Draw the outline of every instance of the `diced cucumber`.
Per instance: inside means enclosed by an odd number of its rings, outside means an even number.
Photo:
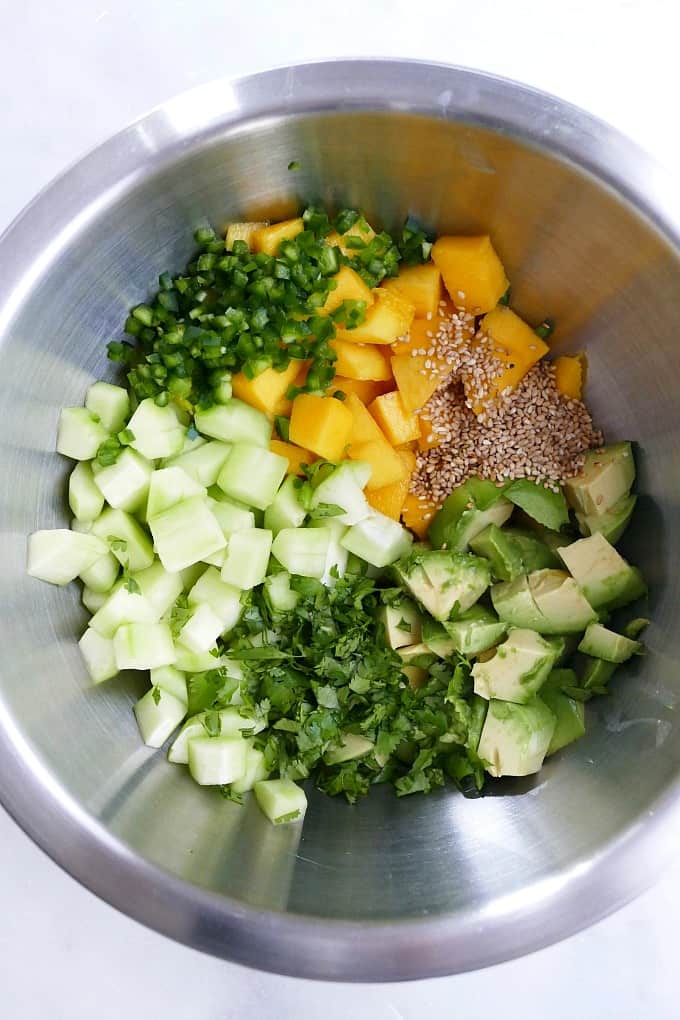
[[[378,568],[391,564],[409,552],[413,540],[411,534],[397,522],[373,509],[370,516],[351,527],[341,541],[343,547]]]
[[[252,589],[263,581],[266,575],[272,547],[272,532],[266,529],[252,528],[244,531],[234,533],[230,536],[221,573],[221,577],[224,582],[242,590]]]
[[[208,505],[219,523],[227,540],[231,534],[237,531],[243,531],[255,527],[255,517],[253,512],[246,507],[227,499],[219,500],[208,498]]]
[[[84,585],[82,596],[82,604],[87,609],[90,614],[95,614],[107,600],[107,593],[97,592]]]
[[[239,737],[211,737],[206,735],[194,737],[188,743],[188,766],[193,779],[200,785],[226,785],[243,778],[246,771],[247,742]]]
[[[80,461],[70,475],[68,496],[69,500],[69,505],[76,519],[83,522],[90,522],[95,520],[102,512],[104,501],[104,497],[95,482],[91,464],[86,461]]]
[[[73,532],[67,529],[39,530],[28,537],[27,573],[31,576],[61,586],[71,581],[108,552],[108,547],[99,537],[90,533]]]
[[[272,822],[277,824],[301,820],[304,816],[307,806],[307,799],[303,789],[290,780],[282,779],[263,780],[256,783],[254,787],[255,796],[259,806],[267,818]]]
[[[370,480],[372,473],[372,468],[370,464],[365,462],[352,460],[345,465],[354,473],[355,479],[360,488],[364,489]]]
[[[294,609],[300,597],[299,593],[290,589],[290,574],[286,571],[282,571],[276,574],[271,574],[264,579],[264,592],[273,611],[278,612],[288,612]]]
[[[204,435],[226,442],[255,444],[266,448],[271,440],[272,425],[264,414],[247,404],[235,398],[225,404],[215,405],[207,409],[197,408],[195,416],[196,429]]]
[[[313,506],[317,508],[324,504],[341,507],[344,512],[335,518],[341,523],[348,526],[356,524],[371,515],[371,508],[363,492],[363,488],[359,482],[359,478],[355,463],[343,463],[338,466],[318,484],[314,491],[313,500]]]
[[[325,586],[334,586],[338,578],[343,577],[346,571],[349,554],[347,550],[342,546],[341,541],[348,530],[347,526],[341,523],[337,517],[328,517],[314,520],[310,523],[309,528],[322,529],[329,532],[329,540],[324,573],[320,579]]]
[[[116,661],[112,639],[103,637],[91,628],[88,628],[79,641],[79,647],[92,682],[97,684],[113,677],[118,673],[118,667]]]
[[[219,710],[220,724],[220,735],[226,736],[247,735],[254,735],[261,732],[266,726],[264,719],[256,719],[251,716],[241,714],[238,708],[231,707]],[[240,669],[233,669],[237,665],[233,663],[226,668],[229,675],[242,676]]]
[[[206,441],[201,438],[201,445],[196,448],[181,453],[176,457],[164,463],[163,467],[179,467],[199,484],[208,488],[216,483],[221,469],[231,448],[231,444],[217,441]]]
[[[202,561],[191,565],[183,569],[179,572],[182,583],[183,590],[188,592],[207,569]]]
[[[226,551],[226,547],[220,550],[205,557],[205,558],[202,562],[207,565],[213,566],[219,570],[223,567]]]
[[[187,432],[184,437],[182,447],[179,454],[172,458],[162,459],[158,466],[161,468],[173,466],[181,466],[176,463],[179,458],[185,454],[187,454],[207,445],[208,440],[201,436],[193,429],[192,436]],[[194,479],[202,483],[199,479]],[[191,472],[186,473],[191,474]]]
[[[143,570],[151,565],[154,559],[153,547],[147,532],[143,528],[131,515],[122,510],[107,508],[93,524],[92,532],[108,542],[113,553],[123,566],[134,572]]]
[[[201,560],[224,547],[226,542],[219,524],[202,497],[194,496],[179,503],[149,520],[149,525],[157,553],[166,570],[177,572]]]
[[[103,636],[112,638],[121,625],[131,623],[154,623],[158,621],[159,615],[157,611],[142,594],[129,592],[123,584],[119,583],[109,596],[104,604],[93,616],[89,622],[90,627]]]
[[[188,702],[188,694],[185,674],[174,666],[169,665],[167,666],[157,667],[150,669],[150,679],[152,687],[156,686],[161,688],[171,694],[186,705]]]
[[[272,452],[265,447],[256,445],[252,442],[236,442],[230,451],[220,472],[217,484],[229,497],[259,509],[264,510],[271,504],[286,473],[288,465],[287,459]]]
[[[237,794],[242,794],[251,791],[256,783],[267,778],[268,772],[265,763],[265,757],[263,752],[249,745],[246,754],[246,767],[244,775],[239,779],[232,782],[231,787],[232,791]]]
[[[104,555],[96,560],[91,566],[80,572],[80,577],[84,585],[95,592],[104,594],[111,591],[118,577],[120,566],[119,562],[113,554],[107,551]]]
[[[219,618],[222,624],[222,632],[231,630],[239,620],[241,613],[241,590],[223,581],[218,570],[209,566],[189,592],[188,597],[189,604],[193,606],[207,604]]]
[[[307,513],[298,500],[298,480],[291,474],[284,481],[276,494],[272,503],[265,511],[264,524],[267,529],[271,530],[274,536],[285,528],[296,528],[302,526]]]
[[[154,471],[150,479],[146,511],[148,519],[156,516],[180,502],[194,496],[207,497],[207,489],[197,482],[180,467],[174,466]]]
[[[208,603],[203,603],[196,606],[191,615],[180,631],[178,638],[184,646],[197,653],[206,652],[215,647],[217,639],[223,631],[222,621]]]
[[[161,563],[156,561],[148,568],[133,575],[133,579],[137,584],[142,594],[157,612],[160,619],[173,605],[183,590],[181,576],[177,573],[170,573],[164,569]]]
[[[100,445],[109,437],[109,433],[102,423],[86,407],[66,407],[61,411],[58,429],[57,444],[57,451],[63,455],[79,461],[91,460],[95,457]]]
[[[119,627],[113,638],[114,652],[118,669],[149,669],[174,664],[176,657],[170,627],[164,623],[127,623]]]
[[[175,457],[182,448],[186,430],[179,422],[176,411],[171,404],[162,407],[157,405],[152,397],[142,399],[129,421],[128,428],[135,436],[130,445],[141,454],[150,460]]]
[[[343,733],[340,742],[327,750],[324,756],[324,762],[328,765],[339,764],[362,757],[371,752],[374,747],[374,742],[360,734],[350,733]]]
[[[176,764],[188,764],[188,746],[190,741],[197,737],[207,735],[203,722],[207,714],[203,712],[188,719],[169,750],[168,757],[169,761]],[[251,718],[241,716],[235,707],[218,710],[220,735],[233,738],[240,736],[244,732],[253,734],[262,731],[264,724],[261,720],[255,720]]]
[[[134,710],[137,722],[143,742],[148,746],[155,748],[161,747],[174,730],[180,725],[186,714],[186,705],[172,694],[160,687],[150,689],[134,706]]]
[[[221,661],[210,653],[212,652],[197,653],[185,647],[181,642],[177,641],[175,645],[176,658],[174,663],[175,667],[186,673],[190,674],[203,672],[214,669],[219,668]]]
[[[70,528],[74,532],[86,534],[92,531],[93,521],[80,521],[75,517],[71,519]],[[86,463],[85,461],[80,463]]]
[[[326,529],[282,529],[272,543],[272,553],[285,569],[290,573],[319,579],[324,576],[331,533]]]
[[[153,470],[152,464],[143,456],[131,448],[126,448],[114,463],[109,466],[96,469],[94,477],[97,486],[110,506],[131,513],[145,502],[149,489],[149,483]]]
[[[85,406],[89,411],[99,417],[103,426],[111,433],[117,433],[123,429],[130,413],[130,401],[128,393],[124,388],[101,381],[97,381],[89,387],[86,395]]]

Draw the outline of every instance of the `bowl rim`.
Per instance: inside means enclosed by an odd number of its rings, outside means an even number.
[[[389,981],[439,976],[475,969],[518,957],[571,935],[623,905],[655,880],[662,864],[669,861],[680,834],[680,779],[668,786],[645,811],[594,857],[482,908],[459,914],[385,922],[332,920],[261,910],[213,893],[171,875],[135,853],[86,812],[57,782],[0,700],[0,802],[35,843],[76,880],[131,918],[194,948],[259,969],[305,978],[352,981]],[[329,111],[393,111],[468,122],[508,134],[566,161],[593,177],[646,218],[674,249],[680,249],[680,196],[671,176],[623,134],[575,106],[540,90],[478,70],[418,60],[361,58],[314,62],[275,68],[238,79],[223,78],[189,90],[160,105],[87,153],[45,187],[0,236],[0,343],[28,291],[58,255],[73,229],[101,211],[134,181],[176,159],[186,146],[264,118]]]

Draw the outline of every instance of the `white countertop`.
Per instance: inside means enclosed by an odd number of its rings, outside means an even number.
[[[455,0],[345,0],[333,7],[296,0],[108,0],[74,0],[52,5],[42,0],[0,1],[0,134],[3,154],[0,199],[0,230],[50,178],[88,149],[158,103],[187,88],[223,75],[236,76],[277,64],[351,55],[408,56],[473,66],[528,82],[584,106],[619,127],[673,168],[680,168],[680,134],[677,129],[677,35],[672,0],[479,0],[467,5]],[[507,1020],[672,1020],[680,1015],[675,998],[676,918],[680,912],[680,865],[664,876],[652,891],[593,929],[527,958],[473,974],[402,985],[330,986],[263,974],[208,958],[146,930],[97,900],[58,868],[0,811],[0,979],[2,1020],[114,1020],[169,1016],[176,1020],[232,1020],[248,1016],[261,1020],[420,1020],[423,1016],[474,1020],[496,1014]]]

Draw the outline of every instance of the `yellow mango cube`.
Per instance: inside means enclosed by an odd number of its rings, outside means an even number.
[[[555,369],[555,381],[558,391],[567,398],[581,400],[584,381],[585,355],[578,354],[573,356],[562,356],[557,358],[554,363]]]
[[[427,414],[419,415],[421,430],[421,435],[417,442],[418,448],[421,452],[426,452],[441,445],[442,441],[442,435],[434,431],[431,418]]]
[[[351,379],[341,376],[335,376],[329,386],[327,391],[328,395],[332,395],[336,390],[347,394],[354,393],[361,401],[365,405],[370,403],[378,396],[392,388],[391,380],[384,382],[377,382],[369,380]]]
[[[336,288],[330,291],[320,311],[329,314],[334,311],[346,300],[364,301],[368,309],[374,302],[374,297],[372,291],[355,271],[350,266],[342,266],[338,273],[333,277],[337,284]]]
[[[496,348],[502,348],[508,353],[517,355],[529,361],[533,364],[549,351],[549,347],[524,320],[508,307],[500,304],[482,318],[480,326],[480,333],[486,335],[493,341]]]
[[[327,244],[339,247],[343,254],[351,258],[356,253],[357,249],[350,246],[346,243],[348,238],[358,238],[368,245],[375,235],[375,232],[366,221],[358,220],[345,234],[341,235],[337,231],[333,231],[326,236],[325,240]]]
[[[303,219],[299,218],[288,220],[262,227],[252,233],[252,246],[254,251],[261,252],[274,256],[278,253],[279,246],[283,241],[292,239],[305,229]]]
[[[388,358],[379,347],[374,345],[353,343],[337,337],[329,343],[330,347],[335,350],[337,357],[334,367],[338,375],[352,379],[367,381],[387,381],[392,379],[392,370]]]
[[[406,408],[398,389],[376,398],[369,407],[369,411],[377,422],[385,436],[394,447],[418,439],[421,433],[418,417]]]
[[[277,414],[281,413],[282,401],[285,405],[285,395],[288,389],[296,380],[305,366],[305,362],[298,360],[291,360],[288,366],[282,372],[272,368],[268,368],[252,379],[247,378],[242,371],[232,376],[232,388],[234,396],[263,412],[271,419]]]
[[[270,440],[269,448],[272,452],[287,459],[288,463],[287,474],[303,475],[302,465],[310,465],[317,459],[311,452],[286,441],[275,439]]]
[[[371,466],[372,472],[370,479],[366,486],[367,491],[379,489],[397,482],[403,478],[405,473],[404,465],[398,453],[390,445],[385,438],[381,440],[375,440],[351,445],[348,452],[350,459],[365,462]]]
[[[420,540],[425,538],[431,522],[438,508],[437,504],[423,497],[410,493],[406,496],[401,515],[402,523],[417,535]]]
[[[495,251],[488,235],[476,236],[443,236],[436,241],[432,249],[432,259],[441,271],[445,286],[455,306],[479,314],[490,311],[507,291],[509,284],[501,261]]]
[[[344,404],[352,415],[353,421],[350,437],[350,444],[359,444],[372,441],[385,441],[386,437],[370,412],[355,394],[351,393],[346,396]]]
[[[411,477],[416,465],[416,455],[407,449],[397,451],[405,470],[403,478],[396,482],[381,488],[367,491],[367,499],[372,508],[399,522],[408,493]]]
[[[430,261],[422,265],[405,267],[401,269],[398,276],[384,280],[382,284],[382,288],[400,295],[415,306],[415,317],[425,317],[429,314],[434,317],[438,312],[439,305],[442,295],[442,282],[440,268]]]
[[[238,222],[229,224],[227,228],[225,239],[225,249],[232,252],[235,240],[244,241],[252,251],[253,245],[253,237],[255,232],[269,225],[264,221],[259,222]]]
[[[414,356],[406,354],[392,356],[391,363],[392,371],[405,408],[412,412],[418,412],[423,409],[432,395],[450,372],[445,361],[420,355]]]
[[[391,344],[399,337],[407,333],[415,316],[415,306],[400,294],[381,287],[373,290],[375,301],[366,313],[365,322],[353,329],[349,330],[338,328],[337,335],[343,339],[356,343],[363,342],[382,345]]]
[[[304,393],[298,395],[293,402],[289,432],[290,441],[294,444],[308,450],[329,461],[338,461],[342,459],[349,441],[353,422],[352,414],[341,401],[334,398]]]

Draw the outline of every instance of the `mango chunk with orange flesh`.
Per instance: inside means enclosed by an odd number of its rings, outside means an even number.
[[[417,535],[420,540],[425,538],[431,522],[439,506],[426,498],[418,496],[413,493],[408,493],[403,506],[401,515],[402,523]]]
[[[575,355],[573,356],[562,356],[557,358],[554,363],[555,369],[555,381],[558,391],[563,395],[571,399],[580,400],[582,396],[584,377],[584,355]]]
[[[398,276],[389,278],[383,281],[382,288],[400,295],[415,306],[415,317],[425,317],[429,314],[436,316],[442,295],[442,282],[440,270],[434,263],[430,262],[422,265],[406,267],[400,270]]]
[[[272,452],[287,459],[288,463],[286,474],[303,475],[302,465],[311,465],[317,458],[309,451],[288,442],[276,439],[270,441],[269,447]]]
[[[258,228],[252,234],[252,249],[256,252],[262,252],[274,257],[278,252],[279,246],[283,241],[292,239],[304,230],[304,220],[301,217]]]
[[[405,354],[392,357],[391,365],[395,381],[405,407],[408,411],[415,412],[421,411],[437,388],[446,378],[449,373],[445,362],[434,362],[432,358],[420,355],[414,357],[410,355]]]
[[[370,412],[354,393],[349,393],[344,401],[344,405],[352,415],[353,422],[350,437],[350,444],[359,444],[374,441],[385,441],[386,437]]]
[[[365,462],[371,466],[372,472],[371,477],[366,486],[367,491],[379,489],[397,482],[403,478],[405,473],[403,461],[386,439],[365,442],[351,445],[348,451],[350,459]]]
[[[391,379],[383,382],[377,382],[369,380],[351,379],[336,375],[329,385],[327,392],[329,396],[338,391],[342,392],[348,395],[351,393],[355,394],[361,401],[365,405],[369,404],[378,396],[392,388],[392,384]]]
[[[337,231],[333,231],[326,236],[325,240],[327,244],[339,247],[343,254],[350,257],[357,252],[357,248],[347,243],[349,238],[356,238],[367,244],[375,237],[375,232],[366,221],[361,218],[341,236]]]
[[[378,489],[368,490],[366,494],[369,504],[375,509],[396,521],[400,520],[402,510],[408,493],[411,477],[416,465],[416,455],[406,449],[397,451],[406,472],[401,480]]]
[[[407,333],[415,316],[415,306],[401,295],[381,287],[373,290],[374,304],[367,310],[364,323],[350,330],[336,328],[337,336],[357,344],[362,342],[383,345],[391,344],[399,337]]]
[[[269,225],[263,221],[257,222],[236,222],[228,225],[225,238],[225,247],[227,251],[233,251],[234,241],[244,241],[252,251],[253,244],[253,236],[255,232]]]
[[[494,343],[494,347],[503,349],[509,353],[517,355],[525,360],[535,363],[545,354],[549,352],[549,347],[524,320],[508,307],[500,304],[482,318],[480,326],[480,334],[486,334]]]
[[[444,284],[455,306],[480,314],[487,312],[494,308],[510,286],[503,265],[494,248],[488,235],[476,236],[443,236],[436,241],[432,249],[432,259],[441,271]]]
[[[273,368],[267,368],[252,379],[248,378],[242,371],[232,376],[232,388],[234,396],[266,414],[271,419],[276,414],[280,413],[281,401],[285,401],[285,395],[288,389],[298,378],[306,364],[300,360],[291,360],[288,366],[281,372]]]
[[[398,389],[376,398],[368,408],[387,439],[394,447],[413,440],[417,440],[421,433],[418,417],[406,408]]]
[[[418,441],[418,449],[422,452],[426,452],[441,445],[443,437],[439,433],[434,431],[431,419],[426,415],[420,415],[419,419],[421,426],[421,435]]]
[[[368,307],[374,304],[374,296],[372,291],[355,271],[350,266],[342,266],[338,273],[333,278],[337,284],[336,288],[329,292],[325,302],[320,311],[329,314],[337,309],[345,300],[364,301]]]
[[[329,343],[330,347],[335,350],[337,357],[334,366],[338,375],[352,379],[367,381],[387,381],[392,379],[392,370],[388,358],[378,346],[354,343],[337,337]]]
[[[298,395],[293,402],[289,431],[289,438],[292,443],[314,453],[327,460],[336,462],[343,458],[348,444],[353,422],[352,415],[342,402],[334,398],[304,393]]]

